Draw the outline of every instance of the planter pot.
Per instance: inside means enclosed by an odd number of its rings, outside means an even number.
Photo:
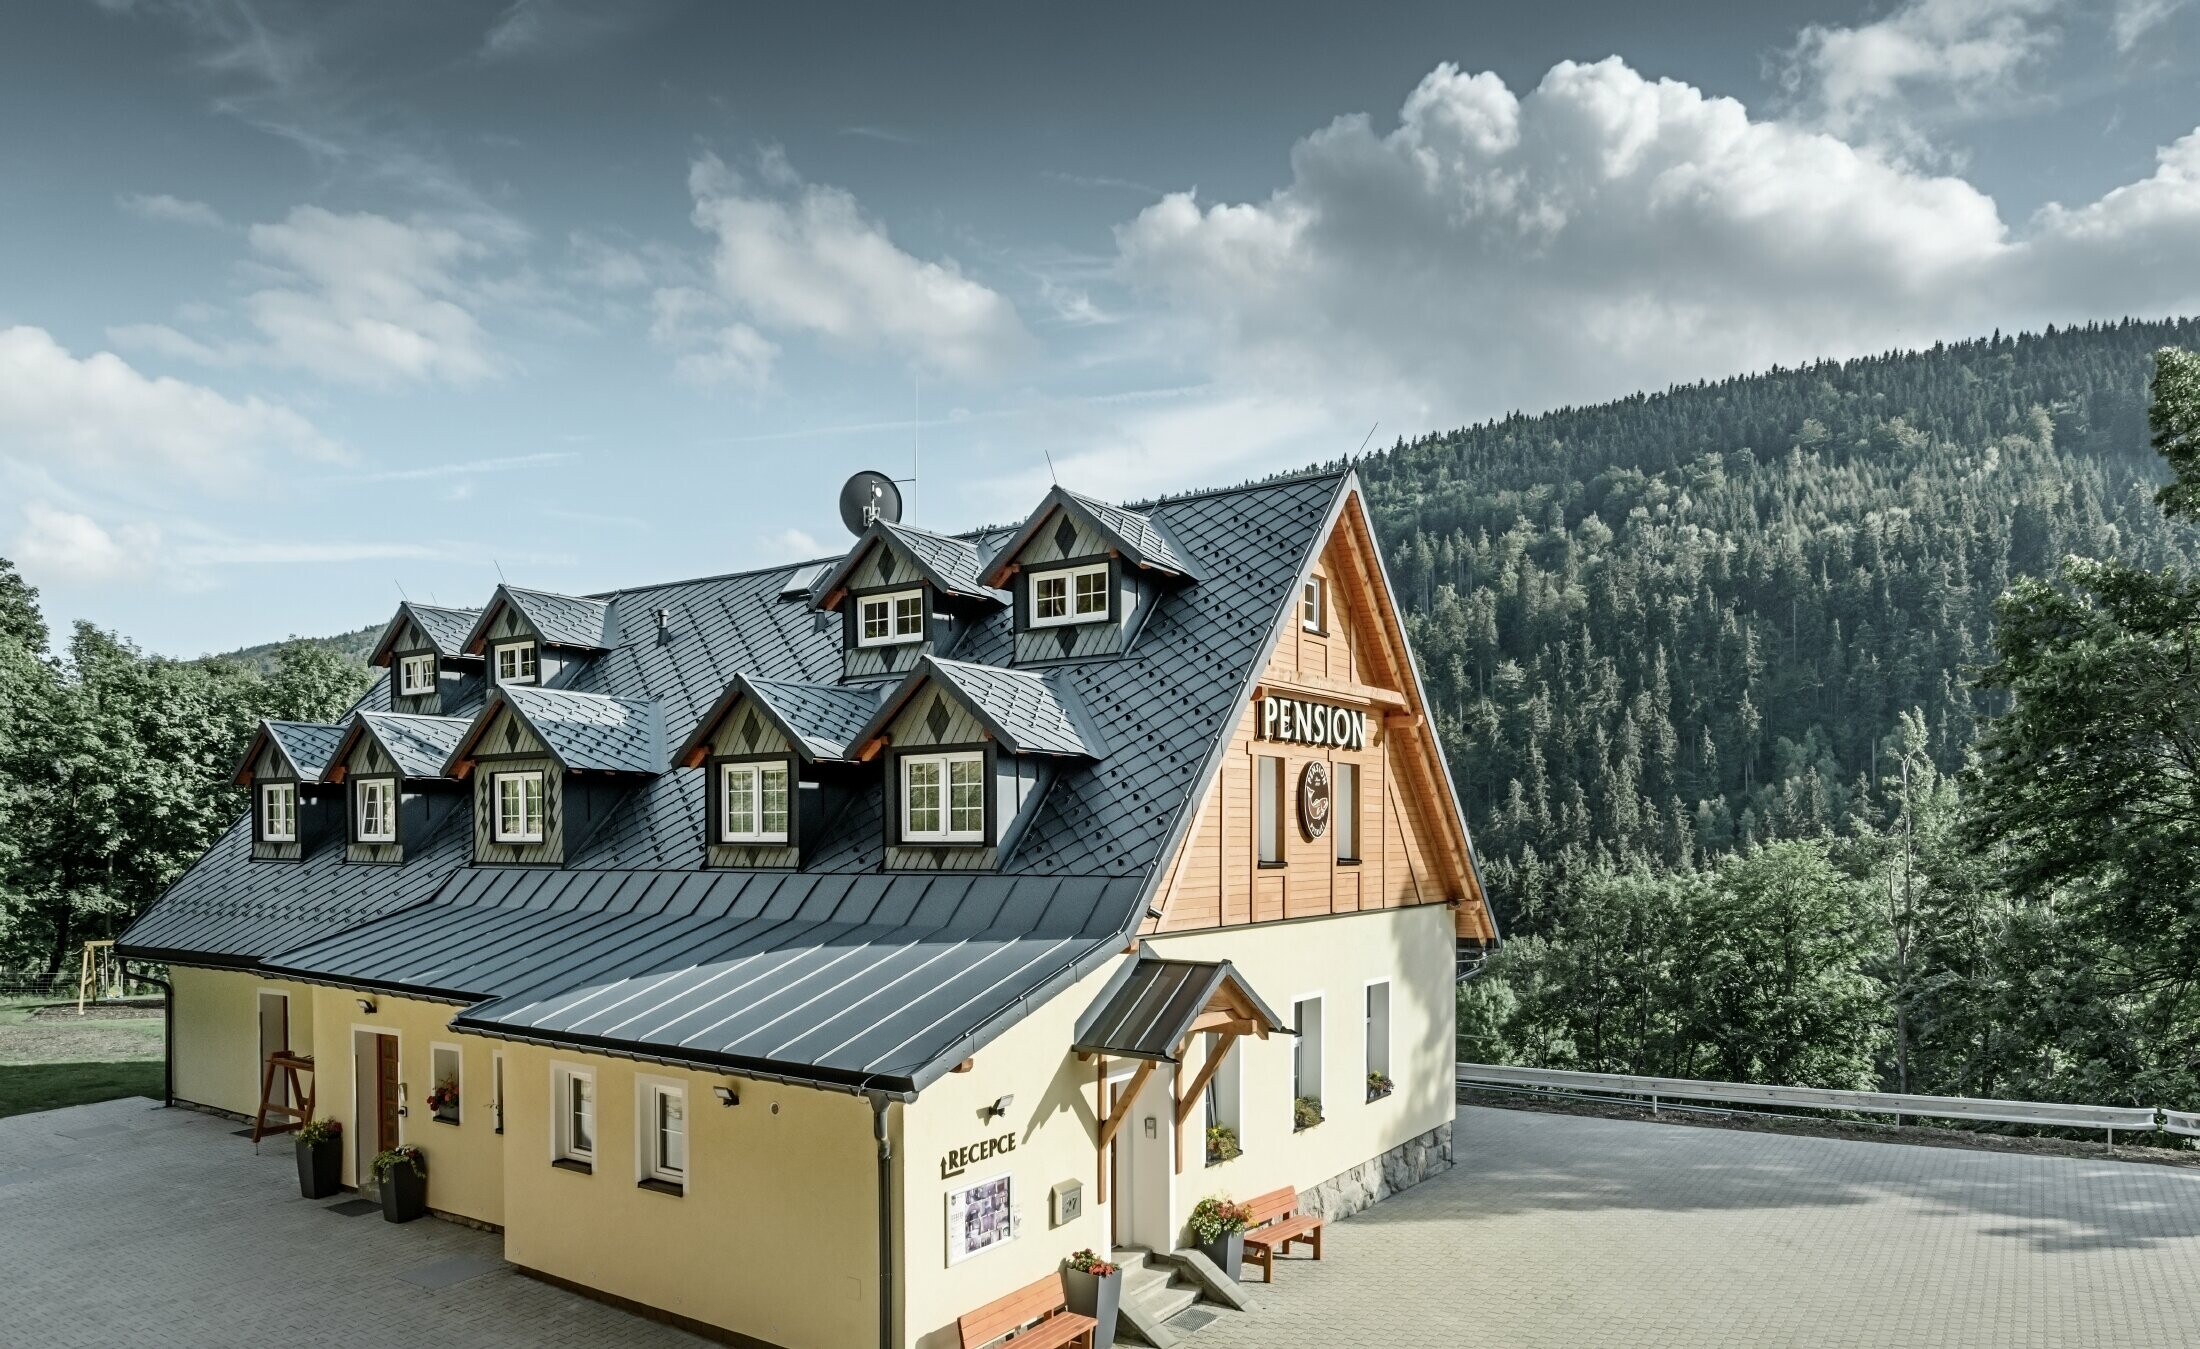
[[[1065,1270],[1062,1275],[1067,1307],[1070,1312],[1091,1317],[1097,1322],[1093,1337],[1093,1349],[1108,1349],[1114,1342],[1123,1276],[1119,1267],[1116,1272],[1103,1277],[1076,1270]]]
[[[295,1147],[301,1195],[307,1199],[321,1199],[338,1193],[341,1188],[341,1177],[343,1142],[339,1137],[316,1144],[297,1143]]]
[[[1196,1248],[1233,1281],[1238,1281],[1242,1262],[1244,1239],[1243,1232],[1231,1232],[1213,1242],[1200,1245]]]
[[[385,1172],[380,1181],[380,1196],[385,1220],[394,1223],[408,1222],[426,1216],[426,1179],[409,1165],[398,1165]]]

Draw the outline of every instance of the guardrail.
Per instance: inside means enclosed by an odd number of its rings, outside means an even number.
[[[1764,1105],[1929,1118],[2029,1124],[2039,1126],[2106,1130],[2113,1144],[2115,1131],[2144,1132],[2160,1129],[2200,1137],[2200,1112],[2169,1112],[2150,1107],[2122,1107],[1973,1098],[1959,1098],[1767,1085],[1463,1063],[1457,1064],[1459,1086],[1485,1085],[1648,1098],[1654,1110],[1661,1101],[1712,1101],[1736,1105]]]

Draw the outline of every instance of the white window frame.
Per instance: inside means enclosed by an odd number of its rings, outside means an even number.
[[[601,1127],[600,1099],[596,1095],[596,1076],[593,1069],[566,1063],[550,1064],[552,1122],[549,1130],[553,1161],[571,1162],[593,1170]],[[572,1125],[572,1083],[585,1080],[589,1089],[588,1114],[590,1137],[585,1147],[576,1142]]]
[[[501,844],[530,844],[543,842],[546,830],[547,808],[546,784],[542,770],[517,770],[492,773],[490,786],[491,836],[493,842]],[[518,831],[507,832],[502,807],[504,783],[511,780],[525,784],[529,779],[536,783],[542,804],[542,811],[532,832],[526,829],[525,790],[522,786],[520,817],[521,827]]]
[[[637,1181],[653,1181],[676,1187],[685,1192],[689,1184],[693,1153],[687,1084],[675,1079],[642,1075],[636,1077],[636,1121],[635,1136]],[[658,1124],[658,1101],[670,1097],[680,1101],[682,1118],[680,1130],[682,1145],[681,1165],[675,1168],[667,1165]]]
[[[899,772],[899,808],[900,836],[903,842],[929,843],[984,843],[989,808],[988,786],[984,769],[985,754],[980,749],[929,754],[911,754],[902,757]],[[939,829],[919,831],[913,824],[911,779],[914,769],[920,765],[937,767],[939,774]],[[953,828],[953,779],[955,765],[972,763],[978,766],[979,820],[976,828],[960,830]]]
[[[1392,1077],[1390,1066],[1392,1044],[1393,994],[1391,981],[1387,979],[1368,980],[1363,989],[1363,1016],[1364,1020],[1363,1051],[1365,1058],[1363,1078],[1378,1071]],[[1380,1017],[1375,1006],[1375,996],[1378,989],[1382,990]]]
[[[1291,1087],[1292,1103],[1302,1097],[1316,1101],[1327,1115],[1329,1106],[1324,1089],[1325,1066],[1326,1012],[1324,995],[1319,991],[1303,994],[1292,1000],[1293,1052]],[[1307,1033],[1307,1023],[1301,1009],[1308,1005],[1313,1007],[1312,1034]],[[1307,1057],[1311,1054],[1312,1092],[1304,1090],[1308,1074]]]
[[[1357,862],[1363,860],[1362,842],[1361,788],[1363,776],[1359,762],[1348,760],[1335,761],[1332,767],[1333,798],[1331,831],[1334,837],[1336,859],[1341,862]]]
[[[1034,628],[1073,625],[1105,621],[1109,616],[1109,564],[1103,562],[1068,568],[1034,572],[1029,575],[1028,603],[1029,625]],[[1062,582],[1063,613],[1049,616],[1043,613],[1040,589],[1042,582]],[[1097,608],[1085,609],[1080,607],[1079,579],[1093,576],[1101,577]]]
[[[856,599],[855,640],[859,647],[874,647],[906,644],[923,640],[925,633],[925,604],[923,587],[862,596]],[[883,609],[885,631],[874,637],[867,632],[866,611],[875,607]],[[917,605],[912,626],[904,628],[900,603],[914,598]]]
[[[419,696],[435,692],[437,687],[436,658],[433,653],[422,653],[399,657],[399,691],[402,696]]]
[[[463,1053],[460,1045],[448,1042],[431,1042],[428,1081],[430,1094],[441,1084],[438,1071],[443,1055],[447,1052],[454,1068],[453,1081],[460,1092],[457,1115],[447,1118],[432,1110],[428,1113],[431,1119],[455,1126],[462,1124],[468,1095],[464,1079]]]
[[[1301,626],[1303,630],[1320,634],[1326,634],[1327,603],[1326,584],[1322,577],[1312,576],[1303,585],[1300,606]]]
[[[794,807],[794,786],[788,763],[781,759],[725,763],[720,765],[718,789],[719,843],[787,843]],[[782,779],[785,819],[778,830],[765,829],[764,781],[767,774],[775,774]],[[736,828],[730,798],[731,787],[738,777],[749,781],[753,810],[750,822],[753,827],[745,830]]]
[[[1288,764],[1281,755],[1256,755],[1254,761],[1256,861],[1262,867],[1279,867],[1287,863],[1288,853],[1286,833]]]
[[[396,779],[386,777],[364,777],[356,780],[354,787],[354,813],[357,841],[362,843],[393,844],[397,839],[397,819],[398,795]],[[367,826],[368,814],[367,803],[371,794],[383,797],[383,830],[370,832]]]
[[[494,645],[492,656],[497,684],[532,685],[539,683],[540,659],[538,644],[533,641],[518,641]],[[505,655],[514,652],[513,673],[505,674]],[[521,670],[521,656],[525,658],[525,669]]]
[[[298,790],[295,782],[284,781],[261,784],[261,800],[260,841],[267,843],[293,843],[298,841],[297,823]],[[287,827],[282,833],[276,830],[277,815],[272,803],[279,799],[287,803],[282,817]]]

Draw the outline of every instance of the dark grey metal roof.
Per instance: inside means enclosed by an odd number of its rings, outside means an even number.
[[[1176,1062],[1179,1044],[1225,984],[1249,1007],[1254,1022],[1266,1033],[1291,1032],[1228,961],[1202,962],[1164,959],[1144,955],[1128,963],[1079,1020],[1073,1047],[1080,1052]]]
[[[986,555],[972,539],[944,536],[880,519],[867,528],[847,554],[810,589],[815,596],[824,597],[843,585],[870,548],[889,540],[918,567],[932,587],[945,595],[986,600],[1006,606],[1010,597],[986,587],[981,578],[982,563]]]
[[[445,763],[443,776],[460,777],[459,767],[471,758],[474,744],[501,706],[508,706],[567,770],[655,774],[665,769],[662,724],[656,701],[525,685],[497,685]]]
[[[490,603],[483,608],[464,640],[465,651],[478,654],[486,640],[490,624],[501,604],[508,603],[517,608],[546,644],[586,651],[606,651],[612,644],[611,603],[598,597],[570,596],[507,585],[499,585]]]
[[[382,746],[405,779],[445,779],[447,761],[469,728],[468,718],[362,711],[354,714],[352,724],[333,759],[339,762],[359,735],[370,735]]]
[[[429,640],[432,648],[440,658],[449,659],[464,656],[468,636],[480,616],[480,611],[413,602],[408,600],[401,603],[397,612],[386,626],[369,657],[369,664],[385,665],[393,654],[393,644],[409,618]]]
[[[563,868],[510,870],[472,867],[469,813],[450,811],[431,839],[408,840],[402,863],[347,866],[340,838],[292,863],[251,861],[248,820],[241,821],[123,935],[124,954],[188,964],[280,965],[302,976],[490,1000],[463,1017],[465,1028],[844,1082],[856,1069],[918,1084],[962,1058],[1038,1000],[1119,956],[1209,776],[1342,490],[1343,475],[1325,474],[1179,498],[1146,509],[1181,542],[1200,580],[1162,592],[1126,654],[1051,668],[1045,676],[1059,706],[1098,725],[1135,727],[1094,760],[1066,759],[998,875],[886,874],[881,774],[856,775],[857,790],[805,853],[801,873],[705,871],[703,770],[667,770],[661,749],[585,839],[569,839]],[[787,567],[599,595],[607,634],[639,633],[561,671],[558,691],[656,705],[665,744],[684,742],[737,676],[789,685],[829,686],[841,677],[840,627],[781,597]],[[959,665],[1007,668],[1014,658],[1011,614],[996,607],[971,623],[950,656]],[[469,716],[488,691],[462,680],[445,711]],[[1010,532],[993,529],[963,541],[972,557],[991,557]],[[389,708],[386,670],[360,704],[377,713]],[[513,967],[492,977],[465,963],[502,952]],[[453,970],[425,963],[436,940],[453,943]],[[609,1005],[663,1009],[660,1019],[621,1020]],[[834,893],[837,919],[807,920]],[[653,614],[674,615],[660,639]],[[552,950],[567,929],[586,935]]]
[[[1107,752],[1105,742],[1075,703],[1075,693],[1057,689],[1051,674],[939,658],[927,655],[877,710],[851,743],[859,746],[880,732],[928,680],[937,681],[951,691],[1001,743],[1016,753],[1101,759]]]
[[[1012,537],[993,554],[983,583],[1000,588],[1008,583],[1003,571],[1057,508],[1079,516],[1134,565],[1180,578],[1196,578],[1197,574],[1184,551],[1164,524],[1153,516],[1077,494],[1056,485]]]
[[[250,781],[250,768],[263,745],[271,742],[286,761],[299,781],[310,784],[320,782],[337,747],[345,734],[346,726],[263,719],[234,775],[239,783]]]
[[[811,762],[853,762],[859,733],[876,709],[883,690],[877,684],[847,685],[753,678],[738,674],[673,757],[673,766],[699,764],[722,719],[745,696],[794,743],[798,751]]]

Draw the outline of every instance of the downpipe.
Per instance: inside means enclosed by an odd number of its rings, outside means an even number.
[[[893,1151],[887,1121],[887,1112],[890,1102],[886,1092],[866,1093],[871,1106],[874,1137],[877,1149],[877,1187],[879,1322],[879,1349],[895,1349],[894,1328],[894,1302],[892,1172]]]
[[[164,1108],[173,1108],[174,1102],[175,1035],[174,1026],[174,997],[172,985],[168,981],[140,973],[133,977],[158,987],[163,991],[164,1030]],[[125,989],[132,976],[129,961],[123,958],[120,963]]]

